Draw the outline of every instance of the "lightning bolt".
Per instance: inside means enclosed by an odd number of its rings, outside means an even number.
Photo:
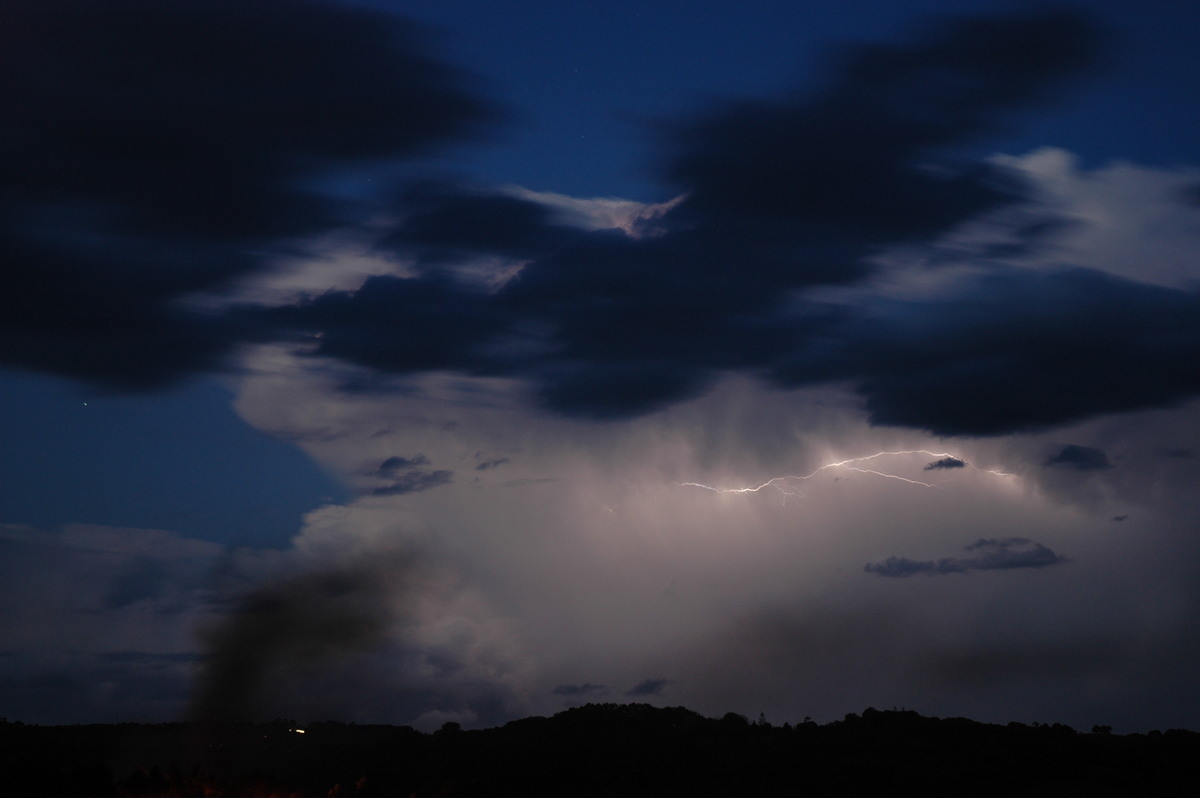
[[[935,452],[927,450],[905,450],[901,451],[882,451],[869,455],[851,458],[823,465],[807,474],[774,477],[758,485],[736,488],[719,488],[696,482],[678,483],[684,487],[693,487],[717,493],[732,493],[741,494],[756,493],[769,488],[777,490],[786,497],[804,497],[803,493],[792,486],[792,483],[804,482],[813,478],[825,471],[838,468],[895,480],[916,486],[933,489],[941,487],[934,484],[859,465],[887,456],[915,455],[924,455],[933,458],[950,458],[974,470],[1003,477],[1014,477],[1014,474],[993,470],[977,468],[958,456],[948,452]]]

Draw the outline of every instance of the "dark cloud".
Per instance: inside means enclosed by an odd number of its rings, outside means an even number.
[[[190,0],[15,0],[0,10],[0,50],[6,54],[0,92],[7,100],[0,133],[7,164],[0,174],[0,258],[5,264],[0,289],[0,357],[2,362],[75,376],[122,388],[146,388],[216,365],[231,344],[253,334],[230,319],[187,308],[177,300],[261,268],[283,241],[320,233],[353,220],[365,210],[333,191],[334,182],[373,162],[421,155],[438,145],[479,132],[496,114],[459,71],[436,60],[422,44],[425,34],[403,19],[360,6],[309,1],[252,0],[197,2]]]
[[[433,370],[524,379],[547,408],[571,416],[619,420],[700,395],[724,372],[752,373],[786,388],[844,381],[861,393],[872,423],[925,429],[941,435],[989,435],[1050,427],[1103,413],[1170,404],[1200,392],[1200,319],[1196,293],[1142,284],[1079,269],[1040,271],[994,268],[924,301],[861,299],[831,306],[805,297],[807,289],[853,285],[879,269],[870,258],[887,246],[928,241],[976,215],[1026,198],[1027,188],[997,166],[962,163],[957,156],[1093,65],[1101,46],[1088,20],[1063,12],[947,21],[906,43],[847,46],[818,90],[719,106],[665,128],[661,172],[682,199],[627,231],[572,229],[545,205],[509,193],[436,181],[386,191],[398,221],[379,246],[417,262],[416,276],[375,275],[354,291],[332,291],[292,306],[205,313],[178,301],[258,269],[279,246],[362,218],[362,207],[331,187],[368,162],[420,156],[432,147],[477,133],[497,115],[464,75],[431,57],[408,22],[361,6],[317,3],[50,0],[6,6],[3,48],[14,65],[0,82],[14,109],[0,125],[10,162],[0,186],[0,254],[8,266],[0,292],[0,360],[126,387],[147,387],[217,365],[237,342],[293,340],[307,353],[366,367],[358,386],[388,391],[391,377]],[[1016,234],[1024,242],[1055,233],[1062,221],[1034,219]],[[489,275],[479,259],[506,261],[503,272]]]
[[[427,465],[431,462],[424,454],[417,454],[410,458],[395,456],[389,457],[382,462],[376,472],[379,476],[390,477],[399,472]]]
[[[627,696],[636,697],[640,697],[661,695],[666,686],[669,684],[669,680],[661,678],[649,678],[638,683],[625,693]]]
[[[1101,450],[1090,447],[1075,445],[1066,445],[1058,452],[1047,459],[1043,465],[1047,467],[1058,467],[1071,468],[1081,471],[1090,471],[1103,470],[1111,468],[1111,464],[1106,454]]]
[[[465,287],[440,274],[426,279],[409,279],[387,276],[371,277],[354,292],[328,292],[298,305],[261,311],[260,320],[284,331],[291,331],[307,343],[315,343],[313,354],[346,360],[389,373],[410,373],[425,370],[446,369],[488,374],[505,372],[509,367],[499,358],[492,358],[484,346],[490,337],[511,325],[512,320],[483,289]]]
[[[963,573],[974,570],[1003,570],[1023,568],[1037,568],[1064,563],[1066,559],[1039,543],[1023,538],[1009,538],[981,539],[963,549],[970,554],[965,557],[950,557],[933,560],[920,561],[892,556],[878,563],[867,563],[863,571],[887,577],[905,577],[920,573],[935,575],[940,574]]]
[[[436,470],[428,471],[420,468],[430,464],[429,457],[419,453],[411,457],[392,456],[385,459],[372,474],[386,480],[390,483],[370,490],[371,495],[384,496],[399,495],[420,492],[451,483],[455,473],[450,470]]]
[[[506,464],[512,461],[510,460],[512,459],[504,457],[486,460],[475,465],[475,470],[489,470]]]
[[[380,496],[389,496],[420,492],[451,483],[455,473],[451,470],[442,470],[428,471],[413,470],[408,472],[388,477],[393,480],[390,485],[382,486],[372,489],[370,494]]]
[[[1045,99],[1055,82],[1095,63],[1097,32],[1079,17],[1066,12],[1024,17],[964,19],[944,22],[912,45],[870,44],[845,48],[827,87],[812,97],[736,103],[678,131],[682,152],[672,159],[667,174],[689,193],[688,205],[717,216],[804,224],[803,235],[820,239],[827,249],[859,253],[861,247],[928,236],[1011,198],[1011,188],[987,169],[954,169],[936,154],[997,129],[1005,113]]]
[[[569,415],[585,416],[595,419],[623,419],[637,416],[698,395],[711,384],[712,374],[676,363],[661,361],[637,363],[583,363],[546,370],[538,395],[546,406]]]
[[[564,684],[556,686],[551,692],[554,695],[573,697],[585,696],[602,694],[608,692],[607,686],[589,683],[579,684]]]
[[[452,369],[476,375],[518,375],[532,381],[545,406],[567,415],[624,419],[701,394],[722,370],[769,371],[784,380],[819,381],[821,367],[798,376],[785,365],[796,356],[810,360],[844,310],[796,303],[795,292],[811,287],[850,284],[872,273],[868,258],[884,246],[930,238],[979,213],[1022,198],[1025,188],[992,167],[957,165],[948,152],[993,130],[1004,115],[1045,98],[1052,86],[1090,63],[1096,32],[1076,15],[967,20],[944,25],[912,45],[870,45],[849,49],[825,89],[814,94],[726,106],[674,126],[663,172],[686,198],[653,219],[635,223],[634,232],[567,230],[545,208],[527,199],[460,186],[425,184],[408,193],[400,205],[406,215],[382,246],[415,259],[427,268],[420,278],[373,277],[358,291],[324,295],[299,307],[271,312],[266,323],[280,325],[314,344],[316,353],[399,374],[426,369]],[[490,293],[442,268],[483,255],[526,260],[518,275]]]
[[[827,327],[819,347],[799,348],[775,373],[776,380],[785,385],[803,385],[830,379],[849,379],[864,398],[872,423],[919,428],[943,435],[991,435],[1045,428],[1100,414],[1175,403],[1200,391],[1200,294],[1144,284],[1084,269],[1033,270],[997,269],[967,281],[935,298],[916,301],[879,300],[866,303]]]
[[[951,469],[964,468],[966,464],[963,460],[950,456],[931,462],[922,469],[926,471],[944,469]]]
[[[381,242],[380,246],[413,255],[420,264],[428,266],[454,264],[481,255],[494,255],[522,259],[543,257],[584,236],[582,231],[561,225],[554,220],[550,209],[536,202],[487,190],[425,182],[409,190],[397,203],[407,214],[395,231]]]

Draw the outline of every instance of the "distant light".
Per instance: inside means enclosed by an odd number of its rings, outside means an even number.
[[[304,734],[307,732],[303,729],[296,728],[292,728],[288,731],[295,733],[300,734]]]

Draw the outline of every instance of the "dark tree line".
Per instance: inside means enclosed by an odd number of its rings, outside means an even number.
[[[906,711],[868,709],[835,722],[772,725],[762,716],[755,722],[734,713],[712,719],[683,708],[657,708],[643,704],[592,704],[545,717],[531,717],[491,729],[466,730],[451,722],[430,735],[405,727],[331,723],[311,724],[301,734],[292,720],[260,724],[134,724],[44,727],[0,722],[0,780],[5,794],[67,798],[222,798],[268,796],[303,798],[394,796],[714,796],[721,795],[812,796],[878,795],[885,792],[937,796],[973,795],[1146,796],[1185,794],[1200,769],[1200,734],[1180,730],[1116,736],[1105,726],[1083,734],[1060,724],[984,724],[961,718],[933,718]]]

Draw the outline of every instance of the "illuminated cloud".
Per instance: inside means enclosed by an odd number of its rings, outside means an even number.
[[[1041,147],[1023,155],[994,156],[991,161],[1002,168],[1010,169],[1037,187],[1018,212],[998,217],[959,232],[954,246],[960,257],[991,257],[1046,268],[1066,263],[1093,269],[1133,281],[1187,290],[1194,285],[1194,263],[1186,254],[1200,229],[1200,216],[1187,198],[1187,188],[1196,184],[1197,172],[1195,166],[1152,167],[1119,160],[1086,169],[1077,156],[1059,148]],[[1130,236],[1130,230],[1154,230],[1153,235]],[[1007,253],[994,249],[1009,244]]]

